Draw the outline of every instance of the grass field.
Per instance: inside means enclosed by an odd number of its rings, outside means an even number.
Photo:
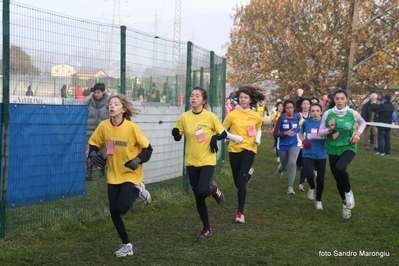
[[[191,191],[186,192],[181,189],[181,178],[148,185],[147,189],[153,194],[153,203],[147,207],[138,202],[124,218],[125,223],[134,247],[134,257],[115,258],[111,255],[118,248],[120,241],[108,215],[104,180],[93,180],[92,188],[102,191],[95,203],[97,210],[88,214],[76,205],[76,214],[65,217],[64,221],[31,230],[27,230],[7,235],[0,245],[0,265],[399,265],[399,140],[393,140],[391,157],[376,156],[374,152],[360,149],[349,168],[349,172],[356,202],[350,221],[341,217],[342,205],[331,172],[327,169],[323,201],[324,211],[316,211],[313,203],[306,199],[306,192],[300,192],[297,188],[299,177],[298,172],[295,184],[296,196],[286,195],[287,173],[280,181],[274,177],[277,166],[272,149],[272,136],[264,136],[254,163],[255,173],[252,181],[247,187],[247,199],[245,207],[246,224],[238,224],[234,221],[237,205],[237,193],[230,175],[230,167],[227,161],[221,172],[214,177],[225,196],[225,203],[219,207],[211,196],[207,200],[213,235],[207,239],[200,240],[195,237],[203,227],[195,208],[194,198]],[[63,215],[63,203],[54,206],[54,211]],[[381,256],[364,256],[363,252],[378,252]],[[344,256],[345,252],[352,252],[351,256]]]

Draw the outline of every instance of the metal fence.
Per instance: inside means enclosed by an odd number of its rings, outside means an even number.
[[[161,113],[166,115],[162,108],[174,108],[170,113],[183,112],[189,108],[188,99],[190,90],[197,85],[208,90],[210,97],[210,108],[220,119],[224,118],[224,109],[226,65],[225,59],[190,42],[176,42],[171,39],[156,36],[121,26],[115,26],[60,14],[11,1],[2,1],[2,58],[2,81],[0,85],[0,97],[3,103],[2,110],[1,174],[0,179],[1,196],[0,213],[0,238],[7,233],[48,226],[67,220],[79,220],[98,215],[108,215],[105,193],[105,181],[86,184],[86,195],[75,198],[57,200],[16,208],[6,208],[7,192],[8,165],[18,158],[8,157],[9,138],[18,137],[8,135],[10,105],[30,103],[43,105],[60,104],[82,104],[83,100],[80,96],[80,88],[85,95],[96,82],[104,82],[109,93],[125,94],[147,111],[148,116]],[[163,160],[172,160],[168,156],[170,151],[160,138],[154,148],[154,155]],[[53,137],[63,138],[65,132],[59,131]],[[170,134],[169,127],[165,126],[159,130],[165,130],[164,134]],[[165,180],[163,176],[155,176],[150,180]],[[218,154],[218,163],[222,160],[223,149]],[[52,166],[55,162],[47,161],[48,167]],[[57,147],[46,147],[53,152]],[[146,104],[138,102],[142,99]],[[66,93],[62,94],[63,86]],[[19,132],[24,135],[29,132]],[[187,179],[183,185],[187,186]],[[178,176],[167,176],[173,178]]]

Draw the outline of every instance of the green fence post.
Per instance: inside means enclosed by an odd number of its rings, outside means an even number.
[[[10,67],[10,0],[3,0],[3,25],[2,29],[3,31],[3,50],[2,48],[3,58],[2,66],[3,70],[2,72],[3,78],[3,93],[2,116],[2,132],[1,130],[2,137],[0,171],[0,191],[1,195],[0,210],[0,238],[4,238],[5,234],[6,208],[6,197],[8,173],[8,157],[9,117],[9,89],[10,77],[9,73]]]
[[[213,111],[214,106],[215,102],[214,98],[216,93],[215,92],[216,87],[215,84],[215,74],[214,67],[215,55],[214,51],[211,51],[210,54],[210,77],[209,94],[211,110]]]
[[[120,46],[121,44],[120,50],[121,54],[120,55],[121,64],[120,79],[120,90],[121,94],[126,95],[126,26],[121,26],[121,41]]]
[[[192,42],[189,41],[187,44],[187,53],[186,74],[186,80],[185,101],[185,109],[187,112],[190,108],[190,106],[189,97],[191,93],[192,82],[191,78],[192,68],[192,48],[193,50]],[[183,167],[183,188],[184,190],[188,190],[188,177],[185,165]],[[185,150],[186,143],[186,139],[185,137],[184,150]],[[185,153],[184,151],[183,158],[185,157]]]
[[[221,80],[222,99],[222,121],[224,121],[225,115],[225,110],[224,106],[226,95],[226,75],[227,63],[226,58],[223,58],[221,74],[222,75]],[[225,154],[226,146],[223,142],[222,144],[221,157],[223,163],[225,160]]]
[[[204,88],[204,69],[202,66],[200,69],[200,87],[203,88]]]

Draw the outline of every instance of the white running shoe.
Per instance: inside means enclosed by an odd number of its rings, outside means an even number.
[[[238,211],[236,215],[236,217],[235,221],[239,223],[245,223],[245,218],[243,213],[239,211]]]
[[[115,257],[119,257],[132,256],[133,254],[133,247],[131,243],[127,243],[129,244],[122,244],[119,250],[117,250],[114,254]]]
[[[311,201],[314,201],[315,199],[315,189],[310,189],[309,187],[309,190],[307,194],[307,198]]]
[[[355,207],[355,203],[354,196],[352,190],[350,190],[347,194],[345,191],[345,198],[346,204],[346,208],[350,210],[354,208]]]
[[[295,193],[292,187],[288,187],[287,194],[290,195],[295,195]]]
[[[348,209],[346,205],[343,205],[343,210],[342,215],[344,219],[349,219],[351,216],[351,211],[352,210]]]
[[[247,178],[246,183],[250,183],[252,180],[252,176],[254,172],[254,168],[253,170],[252,166],[249,170]]]
[[[320,201],[316,201],[315,206],[316,210],[323,210],[322,202]]]
[[[280,157],[277,157],[276,160],[277,163],[280,163]]]
[[[283,175],[283,172],[280,172],[280,168],[281,164],[280,163],[276,172],[276,177],[279,179],[281,179]]]
[[[299,184],[298,188],[299,190],[304,192],[305,191],[304,186],[303,184]]]
[[[142,201],[144,205],[147,205],[151,203],[152,199],[151,195],[148,190],[145,189],[145,185],[144,182],[142,182],[139,184],[134,186],[140,190],[139,195],[140,200]]]

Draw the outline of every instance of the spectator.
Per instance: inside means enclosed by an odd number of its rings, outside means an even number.
[[[372,108],[372,103],[377,101],[378,100],[378,96],[375,92],[370,95],[370,100],[362,106],[361,113],[362,118],[367,122],[374,122],[375,120],[375,112],[372,111],[371,106]],[[364,133],[363,146],[365,150],[369,150],[368,144],[370,140],[370,135],[372,132],[374,141],[373,140],[374,150],[378,150],[377,141],[377,127],[375,126],[367,125],[363,133]]]
[[[175,88],[172,88],[171,91],[171,104],[173,105],[177,105],[177,93]]]
[[[94,92],[94,88],[92,88],[94,87],[90,88],[89,93],[89,95],[84,98],[83,104],[86,105],[89,100],[91,99]]]
[[[151,102],[160,102],[160,97],[158,88],[157,88],[155,83],[152,83],[151,94]]]
[[[31,86],[29,85],[26,92],[26,96],[34,96],[33,93],[32,89],[31,91]]]
[[[371,110],[375,112],[376,116],[376,122],[388,124],[392,124],[392,114],[395,109],[391,102],[391,96],[388,94],[383,97],[384,103],[380,104],[378,100],[375,100],[371,106]],[[390,127],[385,127],[377,126],[378,136],[378,151],[375,155],[385,155],[390,156]]]
[[[302,101],[301,102],[303,95],[303,91],[304,93],[303,89],[299,89],[301,88],[297,89],[297,93],[295,97],[294,96],[293,100],[295,104],[295,112],[301,112],[301,108],[300,105]]]
[[[83,92],[83,96],[86,97],[90,95],[90,89],[86,86]]]
[[[87,142],[91,136],[98,126],[103,120],[109,119],[110,115],[107,106],[107,101],[108,95],[105,91],[105,83],[95,83],[93,90],[93,94],[91,98],[87,101],[88,111],[87,129],[86,134]],[[91,182],[92,176],[93,164],[90,159],[87,162],[86,180]],[[105,163],[100,169],[99,178],[105,178]],[[99,153],[103,158],[107,158],[104,147],[100,147]]]
[[[166,103],[167,102],[166,97],[166,95],[164,94],[161,96],[160,103]]]
[[[322,107],[322,110],[323,112],[327,110],[328,109],[329,99],[327,93],[323,93],[320,98],[320,101],[319,102]]]
[[[75,90],[75,99],[84,99],[84,96],[82,88],[81,89],[80,85],[78,85]]]
[[[63,85],[60,90],[61,92],[61,98],[67,98],[67,96],[66,85]]]
[[[145,96],[145,92],[144,88],[140,85],[138,89],[137,96],[139,99],[141,95],[143,99]]]

